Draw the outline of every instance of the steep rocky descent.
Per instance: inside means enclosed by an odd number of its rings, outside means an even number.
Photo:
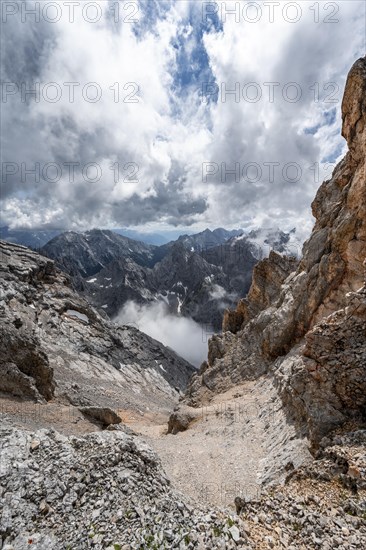
[[[364,261],[366,254],[366,182],[365,169],[366,147],[366,58],[361,58],[353,66],[348,77],[342,106],[343,122],[342,134],[347,140],[349,151],[335,169],[331,179],[322,184],[312,205],[316,223],[310,238],[304,245],[302,259],[297,269],[286,278],[279,292],[275,292],[270,307],[262,298],[258,301],[253,291],[243,313],[244,321],[235,335],[229,331],[212,338],[209,344],[208,364],[203,365],[198,376],[194,377],[187,394],[187,401],[194,406],[209,399],[214,393],[222,391],[244,380],[256,378],[271,369],[289,410],[300,423],[306,423],[313,442],[317,442],[321,436],[350,415],[363,412],[366,402],[364,383],[366,376],[366,355],[364,293]],[[261,264],[254,273],[253,288],[262,287],[261,296],[266,295],[267,281],[257,279],[266,268]],[[355,391],[358,398],[351,399]],[[265,307],[257,313],[258,306]]]
[[[153,406],[157,409],[169,410],[178,399],[180,391],[184,389],[195,368],[161,344],[131,326],[118,327],[98,314],[85,299],[79,297],[71,288],[69,278],[56,268],[53,261],[23,247],[0,241],[1,296],[0,307],[0,362],[1,368],[0,391],[23,398],[32,398],[41,401],[57,398],[82,406],[101,406],[144,411]]]
[[[148,548],[186,550],[227,549],[262,550],[286,548],[290,550],[335,549],[364,550],[366,543],[366,462],[363,450],[366,440],[366,430],[353,431],[345,435],[335,434],[320,451],[315,461],[296,470],[289,468],[285,485],[269,489],[246,504],[240,514],[236,514],[232,503],[230,507],[220,504],[220,509],[208,503],[198,503],[172,488],[157,455],[137,436],[123,432],[120,428],[76,437],[62,435],[50,429],[28,432],[5,426],[0,429],[0,509],[0,538],[3,550],[25,550],[31,546],[36,550],[82,550],[93,547],[97,550],[144,550]],[[355,479],[358,489],[355,495]]]
[[[203,507],[199,508],[187,498],[173,490],[163,471],[159,457],[139,438],[119,431],[94,433],[81,437],[66,437],[51,430],[43,430],[33,433],[12,429],[2,429],[0,441],[0,479],[2,486],[0,501],[2,512],[0,519],[0,541],[4,543],[3,550],[26,550],[30,545],[37,550],[82,550],[89,548],[115,550],[145,550],[149,548],[192,548],[233,549],[241,546],[246,538],[243,521],[228,511],[218,511]]]

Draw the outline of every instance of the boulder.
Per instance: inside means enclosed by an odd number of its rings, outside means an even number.
[[[192,421],[197,418],[198,414],[195,410],[185,406],[181,406],[183,407],[176,408],[169,418],[168,425],[168,433],[175,434],[187,430]]]
[[[100,423],[105,427],[107,427],[110,425],[118,424],[122,422],[120,416],[111,409],[107,407],[86,406],[88,407],[79,407],[80,412],[85,416],[90,418]]]

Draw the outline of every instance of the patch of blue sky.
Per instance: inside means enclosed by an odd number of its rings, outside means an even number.
[[[321,126],[321,124],[317,124],[316,126],[307,128],[304,129],[304,133],[308,135],[308,134],[313,135],[315,135],[317,133]]]
[[[333,152],[328,155],[322,159],[321,158],[321,163],[334,163],[339,157],[342,154],[344,146],[344,143],[339,143]]]
[[[175,62],[166,68],[171,72],[172,79],[171,92],[171,114],[178,117],[184,108],[184,101],[196,97],[198,102],[202,102],[202,95],[205,95],[205,103],[218,102],[218,90],[213,73],[212,73],[204,43],[205,34],[213,32],[219,32],[223,30],[222,23],[216,10],[204,9],[206,3],[192,0],[139,0],[138,22],[133,24],[133,31],[137,38],[142,38],[147,32],[158,33],[157,23],[167,17],[171,9],[177,6],[178,2],[184,2],[188,4],[186,10],[182,10],[182,18],[178,21],[176,36],[172,39],[171,46],[175,51]],[[212,89],[217,89],[217,93],[212,93]],[[208,88],[211,93],[205,93]]]
[[[312,127],[305,128],[304,131],[305,134],[315,135],[318,131],[321,128],[325,126],[329,126],[333,125],[336,120],[337,114],[337,110],[335,107],[331,109],[322,113],[322,122]]]
[[[142,38],[146,32],[157,33],[156,25],[158,21],[165,19],[172,6],[174,6],[175,0],[138,0],[138,11],[134,18],[137,20],[133,25],[133,32],[138,38]]]
[[[191,93],[193,87],[196,90],[199,98],[207,87],[208,84],[215,84],[215,79],[210,66],[208,57],[204,43],[204,38],[205,34],[213,32],[220,32],[222,29],[222,24],[216,13],[210,13],[203,17],[202,10],[202,3],[190,4],[187,20],[174,40],[172,45],[176,50],[176,64],[173,83],[174,92],[183,98]],[[208,97],[208,101],[217,101],[218,94],[213,94]]]
[[[335,107],[327,111],[326,110],[323,114],[323,117],[326,125],[330,126],[335,123],[337,113],[337,109]]]

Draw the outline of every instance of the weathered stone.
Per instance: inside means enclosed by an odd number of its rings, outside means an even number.
[[[184,431],[189,428],[190,423],[199,415],[195,410],[188,407],[181,408],[180,407],[172,413],[169,419],[168,426],[168,433],[176,434],[179,432]]]
[[[1,430],[0,445],[0,475],[3,490],[0,494],[0,535],[3,548],[23,549],[31,547],[40,550],[51,550],[71,548],[79,550],[91,547],[112,550],[124,548],[189,548],[192,540],[201,541],[203,550],[225,548],[228,534],[227,513],[223,511],[211,515],[212,510],[202,506],[193,509],[182,495],[173,490],[167,482],[158,456],[142,440],[119,431],[103,431],[80,437],[65,437],[52,430],[41,430],[33,434],[15,429]],[[230,526],[232,539],[237,539],[239,532],[238,520],[232,519]],[[37,452],[30,454],[30,442],[36,439],[40,441]],[[192,512],[182,514],[182,508]]]
[[[90,417],[100,423],[106,427],[110,425],[120,424],[122,420],[118,414],[110,408],[106,407],[101,407],[89,406],[87,407],[79,407],[79,410],[86,416]]]

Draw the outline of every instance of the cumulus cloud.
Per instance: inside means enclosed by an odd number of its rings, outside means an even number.
[[[210,293],[210,298],[213,300],[220,300],[225,298],[228,294],[226,290],[221,286],[217,284],[214,284]]]
[[[207,357],[207,327],[202,327],[190,318],[179,317],[169,312],[166,304],[161,302],[145,305],[139,305],[132,301],[128,301],[123,307],[117,317],[113,320],[120,324],[126,324],[134,326],[145,333],[169,347],[192,364],[198,367]]]
[[[95,227],[147,226],[154,227],[178,226],[279,227],[286,229],[311,227],[310,203],[319,184],[345,152],[345,142],[340,136],[340,104],[346,75],[352,63],[363,54],[365,3],[358,1],[317,3],[319,14],[309,9],[309,3],[298,2],[302,15],[296,23],[286,20],[280,7],[271,23],[264,3],[257,2],[263,13],[256,23],[245,20],[242,9],[247,3],[214,1],[215,13],[206,13],[207,2],[169,0],[165,2],[135,0],[135,15],[120,2],[119,17],[115,18],[116,1],[99,1],[101,17],[94,24],[83,17],[82,4],[74,9],[74,23],[62,1],[61,19],[54,23],[30,15],[22,19],[21,5],[33,6],[43,4],[29,0],[19,3],[19,12],[7,16],[2,35],[2,81],[9,84],[2,110],[3,163],[9,163],[2,181],[3,221],[13,227],[46,227],[80,229]],[[39,101],[21,91],[40,83]],[[203,102],[207,84],[217,86],[220,92]],[[239,88],[239,100],[231,93],[224,102],[222,91]],[[297,88],[302,92],[298,101],[290,102]],[[227,13],[240,5],[239,17]],[[295,173],[289,162],[299,166],[302,174]],[[254,92],[262,94],[258,101],[251,101]],[[240,177],[224,171],[240,170]],[[58,102],[51,99],[61,91]],[[272,88],[275,100],[268,100]],[[290,10],[285,17],[295,18]],[[332,15],[332,5],[339,9]],[[203,179],[203,165],[208,173]]]
[[[247,163],[253,163],[263,172],[256,182],[257,171],[245,172],[246,178],[241,177],[239,183],[233,174],[227,174],[224,185],[220,186],[222,170],[218,172],[211,188],[211,207],[219,215],[226,210],[231,221],[237,220],[238,210],[251,215],[254,226],[297,225],[296,214],[303,220],[307,219],[306,213],[317,188],[324,177],[330,176],[332,167],[345,151],[345,143],[340,134],[340,102],[347,72],[354,59],[362,54],[362,20],[357,21],[356,2],[338,4],[337,23],[320,23],[314,24],[314,15],[303,2],[300,21],[290,24],[279,15],[272,24],[264,16],[259,23],[250,25],[241,18],[238,23],[233,17],[226,17],[223,33],[211,33],[205,36],[205,43],[212,65],[216,81],[226,89],[233,90],[237,84],[241,94],[238,103],[232,93],[212,106],[213,136],[210,159],[218,164],[224,161],[231,170],[239,161],[241,170]],[[301,167],[301,179],[291,183],[296,174],[290,170],[284,177],[283,168],[290,163],[295,163]],[[355,30],[350,46],[345,49],[346,30],[354,25]],[[256,97],[261,98],[254,102],[241,100],[243,93]],[[307,128],[319,125],[319,130],[313,134],[305,132]],[[269,168],[264,163],[277,163],[273,168],[273,179]],[[336,111],[333,117],[324,116],[332,109]],[[297,97],[298,101],[291,102],[287,99]],[[273,102],[268,100],[271,89]],[[245,88],[246,83],[252,83],[252,87]],[[231,207],[235,196],[235,208]],[[320,4],[322,10],[326,5]]]

